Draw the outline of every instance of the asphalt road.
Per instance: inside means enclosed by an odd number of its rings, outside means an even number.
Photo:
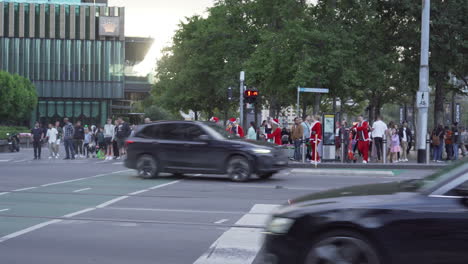
[[[431,171],[371,170],[287,169],[269,180],[253,180],[247,183],[232,183],[223,176],[189,175],[178,177],[167,175],[158,179],[146,180],[137,177],[134,171],[124,168],[121,161],[103,161],[95,159],[85,159],[70,161],[45,159],[37,161],[32,161],[30,149],[18,153],[0,153],[0,248],[1,264],[17,263],[21,264],[38,263],[56,264],[73,263],[126,264],[130,263],[177,264],[240,263],[244,264],[257,263],[256,257],[261,245],[261,231],[269,213],[277,206],[285,203],[290,199],[305,194],[343,186],[399,180],[427,175]]]

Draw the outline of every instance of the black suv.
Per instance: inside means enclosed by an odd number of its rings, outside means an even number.
[[[187,173],[220,174],[226,174],[234,181],[247,181],[253,173],[262,178],[269,178],[287,165],[288,160],[286,151],[279,146],[268,143],[244,140],[229,135],[222,127],[210,122],[174,121],[163,121],[139,126],[134,135],[126,141],[127,147],[127,157],[125,161],[125,166],[132,169],[136,169],[141,177],[148,178],[156,177],[161,172],[167,172],[176,174]]]

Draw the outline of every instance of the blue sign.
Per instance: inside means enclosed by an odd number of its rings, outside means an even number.
[[[327,88],[306,88],[298,87],[298,91],[301,92],[319,93],[329,93],[329,89]]]

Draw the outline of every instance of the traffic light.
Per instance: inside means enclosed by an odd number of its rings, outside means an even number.
[[[258,90],[254,89],[248,89],[244,91],[244,98],[247,103],[255,103],[256,99],[257,98],[259,94]]]
[[[228,87],[228,100],[231,101],[233,97],[232,87]]]

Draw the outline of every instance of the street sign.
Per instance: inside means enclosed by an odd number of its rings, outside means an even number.
[[[329,89],[327,88],[306,88],[298,87],[298,92],[302,92],[319,93],[329,93]]]
[[[458,102],[455,106],[455,120],[456,122],[460,122],[461,118],[461,112],[460,105]]]
[[[418,108],[428,108],[429,106],[429,92],[417,92],[417,99],[416,104]]]

